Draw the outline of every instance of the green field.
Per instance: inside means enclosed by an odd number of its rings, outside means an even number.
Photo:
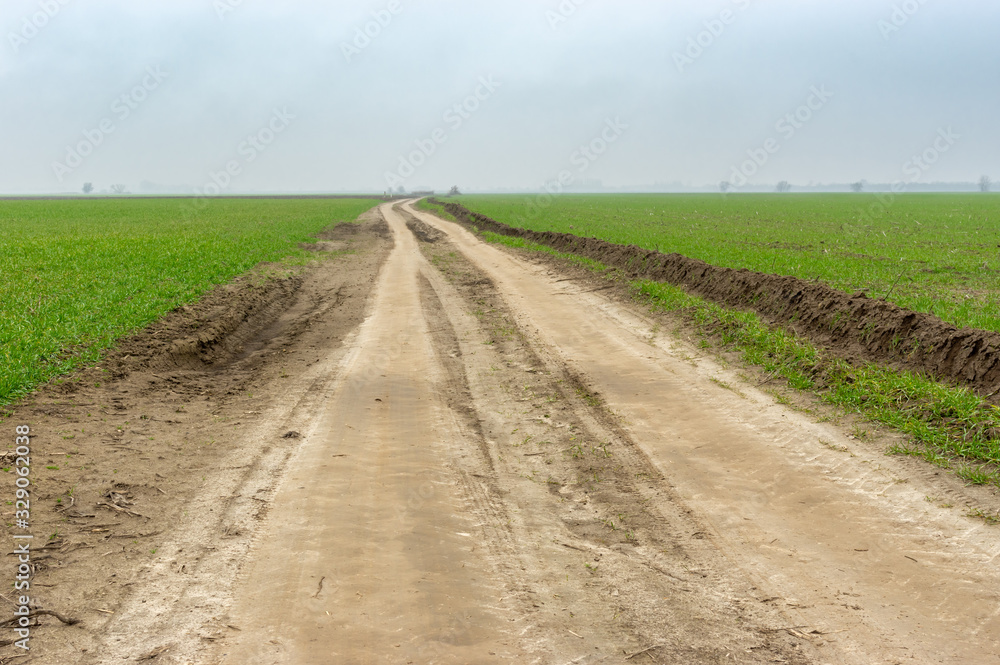
[[[278,261],[288,257],[301,262],[306,255],[296,245],[336,222],[351,221],[377,202],[361,199],[269,200],[218,199],[201,201],[196,214],[190,201],[179,199],[73,200],[0,201],[0,405],[9,403],[40,383],[96,359],[113,341],[146,325],[180,305],[194,300],[204,293],[265,261]]]
[[[463,196],[455,199],[468,208],[510,225],[538,231],[553,230],[681,254],[717,265],[819,280],[845,292],[864,290],[872,297],[885,298],[903,307],[933,314],[956,325],[1000,331],[1000,196],[987,194],[915,194],[899,196],[882,206],[876,195],[780,195],[566,195],[545,201],[537,196]]]

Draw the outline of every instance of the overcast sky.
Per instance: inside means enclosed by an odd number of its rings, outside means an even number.
[[[400,182],[406,187],[517,188],[535,190],[562,177],[568,186],[599,180],[606,185],[757,183],[971,181],[986,173],[1000,180],[1000,4],[994,0],[727,0],[714,1],[556,0],[384,0],[348,2],[277,0],[4,0],[0,22],[0,126],[3,130],[0,193],[76,192],[87,181],[101,190],[119,182],[138,192],[143,182],[180,191],[380,191]]]

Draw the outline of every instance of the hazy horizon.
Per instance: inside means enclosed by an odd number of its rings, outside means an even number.
[[[797,189],[867,180],[872,188],[968,187],[984,175],[999,179],[996,67],[1000,49],[994,38],[1000,6],[982,1],[935,3],[924,0],[819,2],[786,0],[652,3],[555,0],[482,6],[446,0],[268,4],[260,0],[188,0],[127,4],[121,0],[12,0],[1,17],[0,84],[7,102],[0,111],[6,138],[0,194],[76,193],[89,181],[98,193],[120,183],[133,193],[230,194],[264,192],[380,192],[388,188],[482,191],[711,191],[727,180],[735,193],[765,190],[784,180]]]

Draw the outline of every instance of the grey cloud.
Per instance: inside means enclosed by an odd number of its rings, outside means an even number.
[[[406,180],[408,187],[537,188],[567,168],[576,149],[594,139],[607,119],[621,116],[631,128],[580,177],[622,187],[678,182],[710,185],[728,177],[732,169],[777,132],[776,123],[803,104],[813,86],[827,86],[836,94],[748,180],[753,183],[897,179],[904,162],[929,143],[941,127],[953,126],[964,138],[926,174],[929,180],[973,180],[996,169],[999,46],[994,37],[1000,18],[1000,7],[984,1],[927,2],[742,0],[655,2],[588,0],[517,0],[500,4],[446,1],[296,2],[190,0],[129,3],[119,0],[18,0],[7,2],[0,23],[0,84],[5,153],[0,166],[0,190],[7,193],[76,191],[83,182],[128,182],[134,190],[142,180],[185,191],[201,186],[268,122],[275,108],[289,108],[297,119],[229,185],[231,191],[382,191],[390,173],[439,127],[449,128],[445,138]],[[450,129],[445,113],[474,93],[482,76],[493,76],[503,87],[479,104],[459,128]],[[148,67],[159,67],[169,76],[122,118],[114,103],[142,84]],[[115,126],[60,183],[54,168],[106,122]],[[55,5],[60,6],[28,40],[22,36],[26,20]],[[920,8],[902,16],[894,7]],[[677,54],[691,61],[679,68]]]

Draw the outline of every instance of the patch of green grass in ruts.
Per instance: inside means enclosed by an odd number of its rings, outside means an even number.
[[[681,288],[660,282],[642,280],[629,283],[637,297],[657,309],[677,313],[690,321],[703,336],[703,341],[714,340],[719,347],[739,353],[745,363],[759,367],[771,377],[782,377],[794,389],[815,393],[824,401],[867,419],[896,429],[909,437],[909,445],[890,448],[891,453],[918,455],[937,465],[952,469],[969,484],[1000,484],[1000,409],[973,391],[944,384],[911,372],[902,372],[870,364],[855,366],[825,354],[807,340],[781,328],[769,326],[755,313],[728,309],[687,293]],[[481,236],[489,242],[554,255],[616,278],[614,270],[598,262],[517,238],[486,232]]]
[[[647,195],[564,195],[541,200],[537,195],[463,196],[453,199],[466,207],[511,226],[538,231],[555,231],[688,256],[719,266],[818,280],[850,294],[864,289],[872,298],[884,298],[904,308],[935,315],[955,325],[1000,332],[1000,194],[913,194],[897,196],[886,205],[880,205],[878,195],[822,194],[746,195]]]
[[[264,262],[304,263],[309,256],[296,246],[334,223],[352,221],[375,204],[374,200],[354,199],[308,200],[260,200],[218,199],[201,201],[197,214],[186,199],[72,200],[0,201],[0,406],[11,402],[45,381],[97,360],[115,340],[147,325],[168,312]]]

